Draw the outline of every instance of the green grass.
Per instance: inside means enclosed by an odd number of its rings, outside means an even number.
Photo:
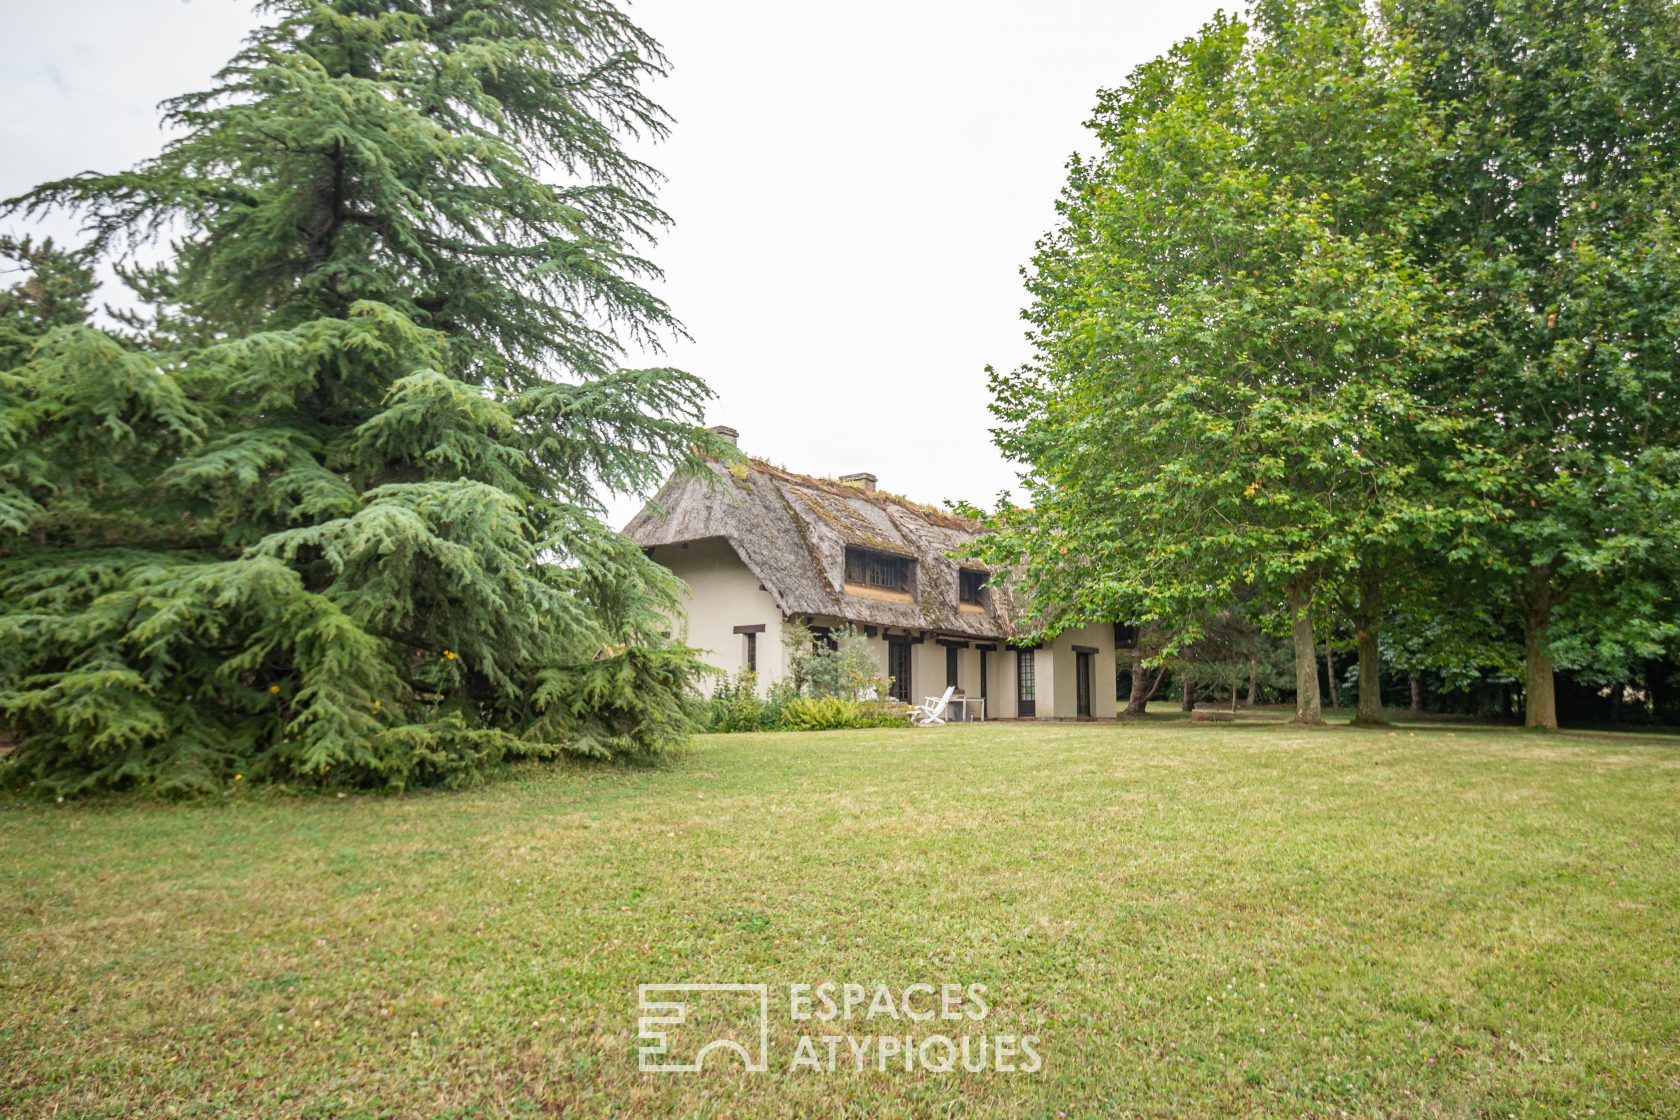
[[[243,791],[213,805],[4,803],[0,818],[0,1113],[68,1117],[187,1116],[319,1117],[544,1115],[1613,1117],[1680,1114],[1680,744],[1655,738],[1553,735],[1445,726],[1311,732],[1256,721],[1215,727],[1154,720],[1142,725],[1016,725],[710,738],[659,770],[555,767],[461,794],[292,800]],[[773,1000],[770,1072],[655,1075],[636,1071],[636,984],[683,981],[987,984],[990,1018],[957,1030],[1039,1035],[1038,1074],[788,1072],[797,1027]],[[880,1020],[848,1026],[854,1035],[906,1030]]]

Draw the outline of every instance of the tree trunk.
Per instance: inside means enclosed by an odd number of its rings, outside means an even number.
[[[1258,667],[1257,658],[1250,658],[1250,670],[1247,694],[1243,705],[1251,708],[1256,705],[1258,697]]]
[[[1494,696],[1494,691],[1491,685],[1483,684],[1478,687],[1477,694],[1477,718],[1483,720],[1492,720],[1496,713],[1496,706]]]
[[[1181,711],[1190,712],[1194,710],[1194,704],[1193,683],[1187,675],[1183,680],[1182,688]]]
[[[1357,632],[1357,651],[1359,670],[1357,705],[1355,723],[1365,725],[1383,725],[1381,689],[1381,661],[1378,635],[1374,626],[1360,628]]]
[[[1548,565],[1529,568],[1525,581],[1523,612],[1525,677],[1525,726],[1542,730],[1556,730],[1558,726],[1553,664],[1549,650],[1549,629],[1553,608],[1551,588],[1552,571]]]
[[[1608,719],[1611,724],[1619,723],[1625,688],[1625,682],[1617,682],[1612,686],[1610,696]]]
[[[1330,699],[1330,705],[1332,709],[1340,708],[1339,696],[1334,659],[1333,646],[1327,642],[1325,650],[1325,655],[1328,687]]]
[[[1410,689],[1410,700],[1409,715],[1420,715],[1424,713],[1422,691],[1422,684],[1420,675],[1416,671],[1408,673],[1408,677]]]
[[[1310,610],[1312,587],[1304,578],[1292,582],[1288,591],[1288,608],[1291,616],[1297,687],[1297,713],[1293,722],[1300,724],[1318,725],[1323,723],[1317,669],[1317,659]]]
[[[1355,624],[1357,661],[1359,670],[1355,719],[1355,725],[1384,726],[1381,681],[1381,659],[1379,637],[1383,602],[1376,567],[1373,562],[1363,563]]]
[[[1165,672],[1165,667],[1158,669],[1151,680],[1147,667],[1144,665],[1145,657],[1140,641],[1139,647],[1133,651],[1131,667],[1131,690],[1125,712],[1126,716],[1141,716],[1145,714],[1147,702],[1153,697]]]

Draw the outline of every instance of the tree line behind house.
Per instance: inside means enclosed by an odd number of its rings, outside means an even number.
[[[1027,269],[1032,360],[991,377],[999,447],[1021,467],[1029,501],[993,510],[983,558],[1019,572],[1047,634],[1097,618],[1126,619],[1145,632],[1140,669],[1191,655],[1233,619],[1290,639],[1298,720],[1319,722],[1321,646],[1351,647],[1359,721],[1381,721],[1384,677],[1416,674],[1432,695],[1483,711],[1514,704],[1530,727],[1558,727],[1560,670],[1571,718],[1675,716],[1680,614],[1680,11],[1669,1],[1426,0],[1290,2],[1258,2],[1247,20],[1222,16],[1100,97],[1092,122],[1098,153],[1071,160],[1056,224]]]

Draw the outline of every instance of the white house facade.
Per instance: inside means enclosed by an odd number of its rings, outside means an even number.
[[[732,466],[711,464],[714,479],[674,476],[624,530],[651,558],[670,569],[686,585],[687,609],[681,635],[720,673],[732,675],[750,667],[765,688],[789,673],[783,626],[793,622],[819,633],[848,624],[866,636],[898,698],[916,703],[951,686],[971,701],[964,712],[992,719],[1110,719],[1116,717],[1116,626],[1090,626],[1036,646],[1018,643],[1017,608],[1006,585],[991,586],[990,573],[949,555],[974,538],[976,524],[877,490],[875,476],[863,474],[832,480],[793,474],[754,459]]]

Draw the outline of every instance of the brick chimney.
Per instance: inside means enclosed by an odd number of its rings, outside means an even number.
[[[870,472],[860,472],[841,476],[840,481],[846,483],[859,486],[867,493],[876,493],[878,477]]]
[[[738,438],[739,434],[737,430],[726,425],[716,425],[708,428],[707,430],[723,438],[733,445],[738,445]]]

